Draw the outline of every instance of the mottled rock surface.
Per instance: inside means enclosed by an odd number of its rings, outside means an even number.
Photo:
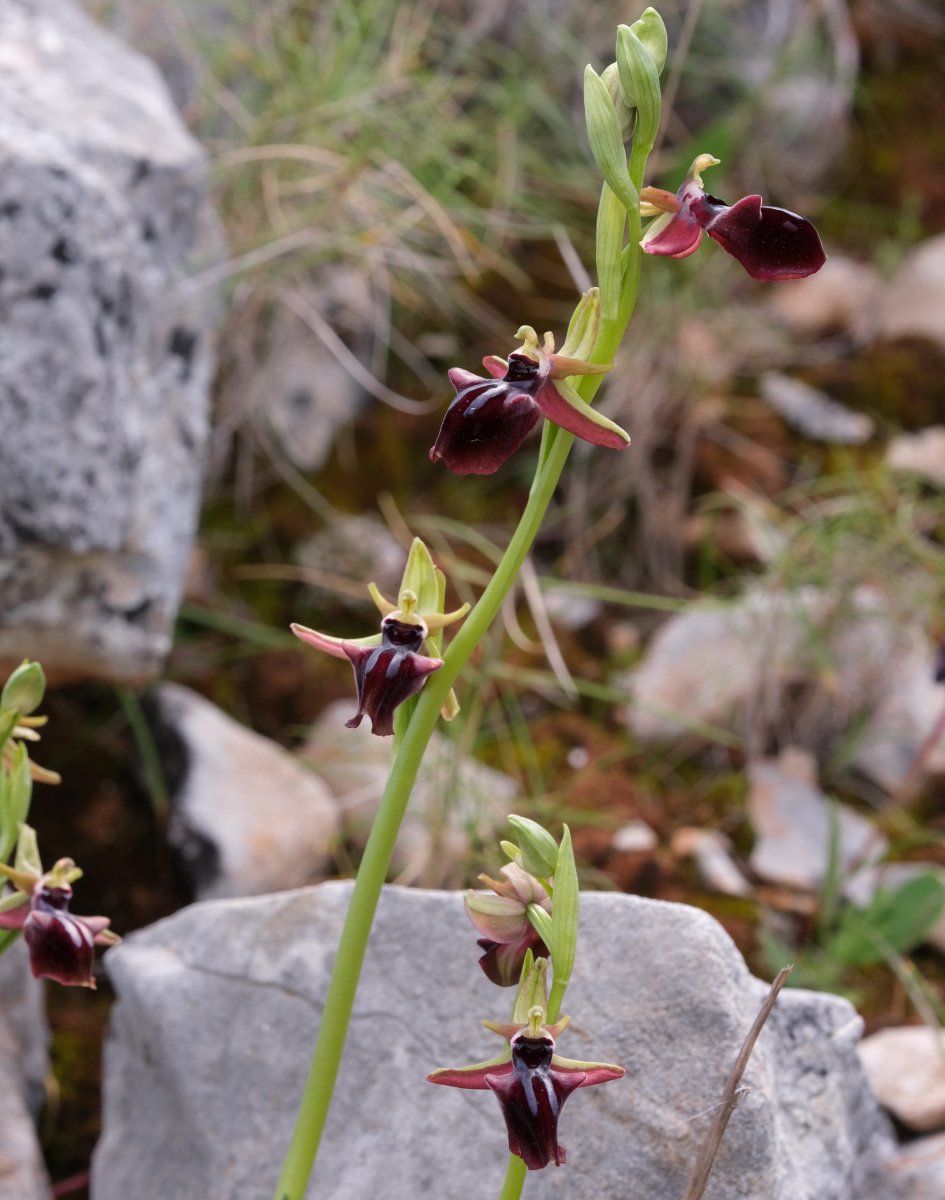
[[[933,682],[934,649],[925,631],[922,614],[905,615],[891,609],[889,600],[867,586],[835,593],[808,586],[789,592],[756,587],[729,604],[699,603],[668,619],[649,644],[639,667],[623,678],[631,701],[626,720],[635,735],[647,741],[706,737],[704,725],[736,730],[751,748],[768,744],[773,732],[782,737],[793,721],[808,739],[803,746],[818,755],[829,753],[855,720],[864,722],[853,753],[853,764],[889,791],[901,782],[945,703],[945,686]],[[945,771],[945,745],[938,745],[926,759],[929,772]]]
[[[43,1163],[35,1122],[44,1096],[44,1082],[48,1068],[47,1031],[43,1010],[43,986],[30,973],[25,945],[19,939],[0,959],[0,1146],[0,1200],[50,1200],[49,1183]]]
[[[201,899],[287,890],[320,878],[339,827],[338,806],[327,786],[283,748],[235,721],[199,694],[177,684],[164,683],[156,691],[156,736],[172,792],[172,811],[168,833]]]
[[[204,153],[182,125],[155,67],[93,24],[70,0],[5,0],[0,7],[0,426],[0,659],[40,658],[50,675],[139,680],[156,672],[167,650],[198,510],[211,363],[206,306],[183,289],[188,269],[212,225],[207,207]]]
[[[271,1195],[291,1126],[351,885],[327,884],[294,894],[196,905],[130,938],[105,958],[118,995],[106,1057],[105,1130],[94,1161],[93,1200],[253,1200]],[[592,1200],[678,1200],[738,1049],[766,993],[719,924],[699,910],[624,895],[585,895],[578,963],[565,1008],[574,1017],[559,1046],[565,1056],[622,1062],[628,1078],[572,1096],[559,1125],[569,1164],[531,1175],[528,1196]],[[496,1101],[487,1093],[434,1089],[423,1081],[430,1068],[481,1060],[498,1051],[498,1041],[478,1026],[481,1018],[506,1019],[511,993],[492,986],[476,968],[477,947],[459,894],[390,888],[383,895],[312,1193],[328,1200],[423,1197],[445,1200],[497,1195],[507,1160],[504,1131]],[[846,1000],[808,992],[784,992],[747,1068],[746,1091],[732,1119],[705,1200],[900,1200],[901,1194],[869,1190],[893,1144],[888,1126],[865,1083],[855,1051],[862,1023]]]

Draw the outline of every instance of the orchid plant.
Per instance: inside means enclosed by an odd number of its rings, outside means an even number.
[[[28,948],[32,974],[65,985],[95,988],[93,973],[94,945],[114,945],[121,939],[110,930],[107,917],[81,917],[69,912],[73,884],[83,873],[70,858],[59,859],[49,871],[43,871],[34,830],[26,822],[31,801],[33,780],[58,784],[60,776],[29,759],[28,744],[39,740],[39,731],[47,719],[36,714],[45,693],[45,678],[40,664],[26,660],[11,674],[0,694],[0,954],[7,949],[21,932]]]
[[[440,717],[449,720],[459,711],[454,684],[512,588],[541,524],[576,436],[606,450],[624,451],[631,437],[592,406],[597,392],[613,363],[635,307],[644,254],[680,258],[695,251],[704,231],[739,261],[753,278],[764,281],[796,279],[818,270],[826,259],[818,235],[808,220],[749,196],[730,206],[705,193],[700,175],[718,160],[700,154],[676,194],[646,184],[647,166],[661,122],[660,76],[668,50],[662,18],[651,7],[632,25],[618,27],[615,61],[599,74],[589,65],[585,73],[585,115],[591,152],[603,176],[596,230],[597,285],[579,298],[559,351],[555,336],[522,324],[506,357],[485,357],[485,376],[457,366],[448,373],[454,393],[429,456],[458,475],[492,474],[501,468],[542,422],[536,469],[526,506],[498,566],[475,606],[446,611],[446,581],[421,541],[413,544],[396,603],[370,589],[381,616],[381,629],[351,640],[293,625],[302,641],[353,666],[358,706],[349,726],[369,716],[374,734],[394,737],[394,751],[388,782],[359,869],[338,949],[298,1118],[275,1194],[276,1200],[303,1200],[330,1106],[371,926],[403,815],[430,737]],[[467,897],[467,911],[481,935],[482,967],[496,983],[518,986],[510,1024],[488,1024],[508,1042],[502,1054],[488,1063],[433,1072],[431,1082],[494,1091],[504,1112],[512,1157],[501,1200],[517,1200],[528,1170],[566,1161],[557,1137],[557,1114],[573,1090],[620,1077],[621,1068],[561,1059],[555,1047],[566,1023],[558,1013],[573,961],[577,914],[577,879],[567,830],[561,843],[518,820],[519,839],[499,880],[485,880],[492,893]],[[444,649],[444,633],[455,625],[452,642]],[[550,994],[545,991],[549,960],[553,979]]]

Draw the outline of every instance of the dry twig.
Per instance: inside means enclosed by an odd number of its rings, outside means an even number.
[[[793,967],[787,965],[778,974],[772,984],[767,997],[742,1046],[732,1071],[726,1082],[716,1115],[700,1151],[683,1200],[702,1200],[714,1164],[729,1121],[736,1107],[739,1096],[739,1085],[761,1030],[771,1014],[779,994]]]

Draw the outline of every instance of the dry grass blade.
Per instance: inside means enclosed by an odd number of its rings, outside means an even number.
[[[778,974],[772,984],[767,997],[742,1046],[735,1064],[724,1088],[721,1100],[709,1131],[701,1148],[683,1200],[702,1200],[705,1190],[728,1124],[738,1102],[739,1086],[757,1040],[776,1003],[779,994],[793,968],[787,965]]]

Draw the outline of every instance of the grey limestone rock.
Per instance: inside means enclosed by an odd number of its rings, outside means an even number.
[[[204,154],[182,125],[155,67],[99,28],[69,0],[5,0],[0,7],[0,425],[0,658],[40,657],[51,674],[137,680],[155,674],[167,650],[198,510],[212,359],[208,307],[183,288],[188,268],[214,228],[207,204]]]
[[[44,1015],[42,986],[30,973],[26,946],[19,939],[0,958],[0,1078],[3,1082],[0,1092],[0,1200],[49,1200],[50,1191],[39,1145],[35,1121],[44,1097],[44,1082],[48,1070],[47,1029]]]
[[[106,1057],[104,1134],[93,1162],[93,1200],[265,1200],[271,1196],[298,1101],[351,884],[334,883],[280,896],[198,904],[131,937],[105,959],[118,995]],[[742,1041],[768,988],[751,977],[735,946],[714,919],[695,909],[623,895],[584,895],[578,964],[565,1007],[574,1020],[559,1042],[562,1055],[623,1063],[627,1078],[575,1094],[559,1123],[569,1163],[530,1175],[527,1196],[592,1200],[681,1200],[691,1166]],[[481,1061],[497,1052],[500,1043],[478,1026],[481,1018],[507,1020],[512,993],[492,986],[476,967],[477,947],[459,894],[387,888],[383,893],[312,1193],[325,1200],[422,1197],[451,1200],[497,1196],[507,1159],[501,1112],[491,1094],[430,1087],[423,1078],[433,1067]],[[855,1051],[862,1024],[849,1003],[837,997],[787,990],[762,1034],[744,1080],[747,1089],[731,1121],[705,1200],[864,1200],[893,1145],[889,1128],[865,1082]],[[882,1200],[905,1200],[906,1194],[887,1191]]]
[[[338,806],[325,783],[281,747],[235,721],[201,695],[177,684],[163,683],[156,691],[157,720],[155,731],[173,796],[168,837],[177,849],[201,899],[246,895],[290,889],[320,879],[339,826]]]

